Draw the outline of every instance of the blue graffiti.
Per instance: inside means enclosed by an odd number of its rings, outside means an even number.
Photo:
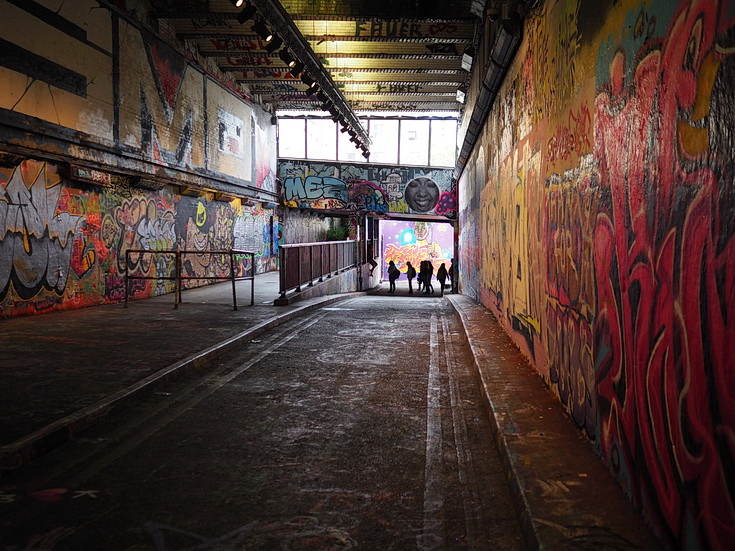
[[[349,196],[346,184],[342,180],[331,177],[308,176],[304,179],[297,177],[290,177],[285,179],[284,186],[285,201],[300,200],[304,200],[313,201],[321,199],[333,199],[339,201],[345,205],[348,201]]]

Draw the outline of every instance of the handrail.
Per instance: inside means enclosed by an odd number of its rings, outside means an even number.
[[[125,306],[127,308],[129,292],[129,280],[135,279],[148,280],[171,280],[176,281],[174,294],[176,310],[182,302],[182,281],[194,279],[215,280],[232,280],[233,309],[238,311],[236,288],[236,281],[251,280],[251,297],[250,306],[254,305],[255,253],[238,249],[202,251],[196,250],[160,250],[138,249],[129,249],[125,251],[126,260],[125,279]],[[204,255],[202,254],[229,256],[230,276],[188,276],[182,275],[183,257],[188,254]],[[173,276],[152,276],[130,275],[129,270],[131,254],[173,255],[175,259],[175,268]],[[250,256],[250,276],[236,276],[235,256]]]
[[[309,287],[313,286],[315,279],[322,283],[325,276],[329,278],[356,265],[355,240],[347,240],[345,241],[337,241],[283,245],[279,245],[280,275],[280,297],[284,298],[288,290],[293,289],[297,292],[301,292],[301,285],[307,283]]]

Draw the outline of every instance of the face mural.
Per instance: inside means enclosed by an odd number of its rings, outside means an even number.
[[[419,177],[410,181],[405,190],[405,198],[406,202],[411,209],[418,212],[428,212],[434,209],[439,198],[440,191],[436,183],[429,178],[423,177]]]

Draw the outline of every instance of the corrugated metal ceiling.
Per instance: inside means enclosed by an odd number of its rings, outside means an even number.
[[[457,89],[466,84],[467,72],[462,69],[462,53],[473,44],[479,18],[471,13],[472,0],[437,1],[433,0],[282,0],[281,5],[353,110],[358,111],[460,111],[462,105],[457,100]],[[297,77],[291,75],[276,51],[269,53],[266,49],[267,44],[252,28],[252,18],[241,24],[236,18],[243,8],[228,0],[190,1],[153,0],[154,16],[167,31],[174,33],[220,69],[248,88],[252,94],[277,110],[319,109],[320,101],[305,94],[306,85]],[[261,16],[269,14],[265,0],[251,0]],[[281,29],[271,24],[270,28],[280,34]]]

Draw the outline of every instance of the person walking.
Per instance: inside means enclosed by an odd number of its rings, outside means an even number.
[[[448,277],[450,285],[451,291],[453,294],[455,291],[454,283],[455,277],[455,267],[454,258],[451,258],[450,265],[448,272]]]
[[[400,272],[393,261],[390,261],[388,269],[389,283],[389,292],[394,293],[396,289],[396,286],[395,282],[398,278],[400,276]]]
[[[421,292],[424,285],[425,265],[425,261],[420,261],[419,269],[417,277],[417,292]]]
[[[406,273],[408,281],[409,290],[409,294],[413,294],[412,283],[413,278],[416,277],[416,270],[412,265],[410,261],[406,264],[407,268]]]
[[[448,273],[445,264],[443,262],[437,272],[436,276],[439,283],[441,292],[441,295],[443,298],[445,282],[448,276]]]
[[[434,289],[431,281],[433,274],[433,266],[432,261],[428,260],[424,261],[425,269],[424,282],[424,294],[434,294]]]

